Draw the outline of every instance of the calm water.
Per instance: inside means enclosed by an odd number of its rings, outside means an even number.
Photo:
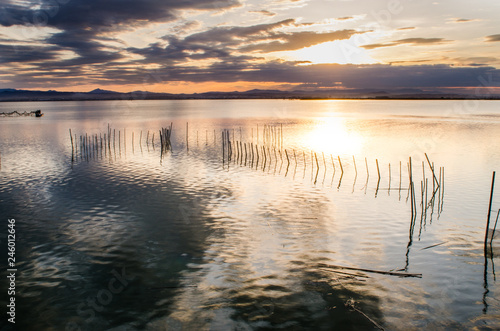
[[[316,330],[405,329],[500,329],[500,291],[494,271],[500,252],[495,241],[485,260],[483,244],[492,172],[500,169],[500,101],[391,101],[185,100],[181,101],[125,101],[0,103],[0,112],[42,109],[44,118],[0,118],[0,197],[2,269],[7,270],[7,218],[16,219],[16,327],[21,330],[250,330],[257,329]],[[158,130],[173,123],[172,150],[161,152]],[[411,156],[417,214],[412,218],[408,165]],[[421,277],[402,277],[331,266],[421,274]],[[234,150],[230,161],[222,150],[222,132],[226,128]],[[81,154],[80,136],[98,136],[89,154]],[[3,276],[0,307],[7,305],[7,282]],[[99,144],[109,126],[116,140]],[[493,220],[500,205],[499,195],[493,200]],[[73,153],[68,129],[77,137]],[[434,165],[436,182],[424,154]]]

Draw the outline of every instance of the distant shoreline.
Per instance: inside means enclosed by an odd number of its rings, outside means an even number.
[[[61,92],[52,90],[46,91],[40,91],[9,89],[0,89],[0,102],[11,102],[74,101],[100,101],[107,100],[111,101],[124,100],[130,101],[135,100],[274,100],[278,99],[285,100],[500,100],[500,95],[494,94],[476,94],[448,93],[441,91],[427,91],[419,89],[396,89],[382,90],[378,89],[324,90],[295,90],[291,91],[273,90],[263,90],[257,89],[245,91],[189,93],[163,93],[143,91],[125,92],[117,92],[98,89],[88,92]]]
[[[98,99],[49,99],[39,100],[35,99],[11,100],[0,100],[0,103],[5,103],[12,102],[16,103],[25,102],[61,102],[86,101],[84,102],[93,101],[131,101],[176,100],[294,100],[305,101],[312,100],[310,101],[318,100],[316,101],[325,100],[365,100],[388,101],[406,100],[411,101],[423,100],[430,101],[470,100],[487,101],[496,101],[500,100],[500,97],[485,98],[463,97],[446,97],[428,98],[430,97],[423,98],[401,97],[379,98],[375,97],[371,98],[361,97],[343,98],[339,97],[325,98],[292,98],[294,97],[286,98],[242,98],[226,98],[220,97],[222,98],[142,98],[144,99],[136,98],[120,98]]]

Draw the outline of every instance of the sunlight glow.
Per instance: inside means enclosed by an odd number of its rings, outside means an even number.
[[[282,52],[282,56],[299,61],[308,61],[314,64],[327,63],[350,64],[372,64],[378,62],[370,56],[367,50],[357,46],[352,42],[348,40],[336,40],[338,41],[327,42],[298,50],[294,51]],[[274,55],[278,55],[276,52]]]

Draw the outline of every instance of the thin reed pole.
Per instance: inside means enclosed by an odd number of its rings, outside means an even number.
[[[485,234],[485,239],[484,243],[485,247],[484,246],[485,253],[486,255],[486,250],[488,235],[488,233],[490,222],[491,211],[493,198],[494,191],[495,177],[496,173],[494,170],[492,177],[492,181],[490,194],[489,207],[488,212],[486,229]]]
[[[367,178],[369,178],[369,171],[367,159],[365,156],[365,162],[367,174]]]
[[[389,162],[389,186],[388,190],[390,193],[391,185],[391,178],[392,180],[391,171],[391,165]]]
[[[399,174],[400,172],[399,181],[399,191],[401,191],[402,174],[402,163],[400,160],[399,167]]]
[[[496,229],[498,221],[500,214],[500,208],[497,213],[495,224],[493,228],[491,237],[490,242],[490,247],[492,244],[492,242],[494,238],[494,236]]]
[[[72,134],[71,129],[69,129],[70,139],[71,137],[72,152],[74,149],[73,137]]]
[[[257,157],[256,160],[256,168],[258,167],[259,159],[259,150],[257,145],[256,143],[255,148]]]
[[[427,154],[425,153],[424,152],[427,161],[432,172],[433,176],[433,179],[436,183],[437,181],[437,179],[434,171],[434,167],[431,163],[429,159]]]
[[[282,149],[283,145],[283,126],[281,122],[280,125],[281,129],[280,131],[280,135],[281,141],[280,139],[281,147]]]
[[[223,162],[224,164],[225,156],[225,145],[224,132],[223,130],[221,134],[222,136],[222,150]]]

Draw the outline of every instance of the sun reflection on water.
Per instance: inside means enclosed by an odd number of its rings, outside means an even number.
[[[337,117],[322,117],[314,127],[304,138],[307,147],[313,150],[321,151],[326,153],[345,154],[356,154],[360,152],[364,143],[364,138],[357,132],[347,127],[345,119]]]

